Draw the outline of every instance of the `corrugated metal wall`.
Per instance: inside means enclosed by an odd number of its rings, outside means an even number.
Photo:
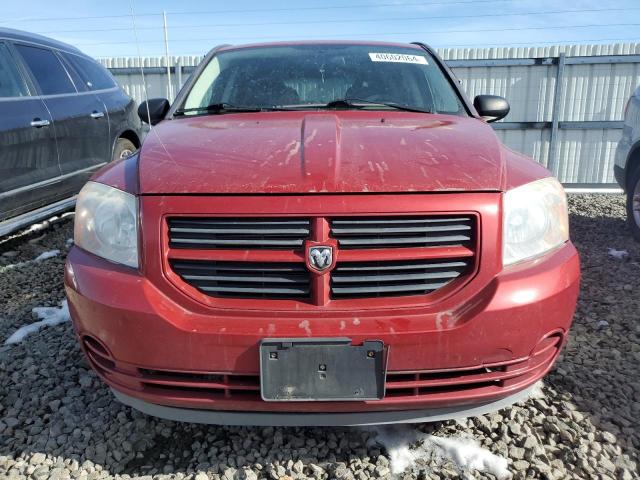
[[[640,62],[629,63],[575,64],[565,66],[562,83],[563,97],[558,107],[558,122],[619,121],[623,119],[625,103],[640,83]],[[461,79],[464,89],[471,98],[479,93],[491,93],[504,96],[510,101],[511,111],[505,122],[551,122],[556,88],[557,64],[539,65],[524,66],[453,67],[455,74]],[[581,128],[560,129],[558,133],[558,159],[553,170],[564,183],[614,183],[612,170],[615,150],[622,131],[618,128],[590,128],[586,125]],[[532,48],[443,49],[438,52],[445,60],[454,65],[456,60],[533,58],[540,59],[556,58],[562,53],[569,57],[624,55],[636,55],[640,53],[640,43],[608,45],[556,46]],[[546,166],[548,166],[551,133],[549,128],[497,129],[498,135],[507,146],[531,156]]]
[[[626,101],[640,83],[640,60],[629,57],[621,64],[602,56],[640,55],[640,43],[608,45],[554,46],[531,48],[438,49],[438,53],[450,64],[470,98],[482,92],[505,96],[510,101],[511,111],[503,125],[496,127],[497,134],[507,146],[531,156],[554,171],[565,184],[614,184],[612,169],[614,152],[621,133],[620,125],[614,122],[622,120]],[[142,62],[134,58],[110,58],[101,60],[114,74],[127,93],[139,101],[143,98],[142,77],[139,71]],[[168,88],[165,58],[142,58],[149,97],[168,97]],[[202,57],[170,57],[174,94]],[[566,57],[560,89],[555,86],[559,71],[558,60],[561,53]],[[556,113],[557,138],[555,148],[552,144],[552,126],[554,109]],[[515,65],[513,59],[538,59],[535,64]],[[581,64],[592,60],[587,58],[576,61],[575,57],[592,57],[596,62]],[[562,93],[556,106],[555,99],[558,90]],[[613,122],[608,124],[583,122]]]
[[[142,75],[139,68],[143,67],[146,86],[149,98],[158,97],[169,98],[168,89],[166,62],[165,57],[144,57],[140,59],[128,57],[100,58],[101,63],[111,70],[117,80],[127,93],[139,102],[144,99]],[[171,82],[174,94],[179,90],[181,76],[183,84],[188,75],[204,57],[198,56],[185,56],[175,57],[171,56],[170,61],[172,73]],[[178,74],[178,70],[182,70],[183,76]]]

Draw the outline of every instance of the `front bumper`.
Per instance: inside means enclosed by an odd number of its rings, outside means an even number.
[[[392,309],[371,312],[335,311],[323,316],[289,315],[280,319],[257,311],[251,316],[231,311],[195,311],[186,308],[137,271],[114,265],[74,247],[68,257],[65,282],[74,328],[91,365],[124,403],[162,417],[209,423],[245,423],[231,412],[266,412],[278,415],[248,416],[246,422],[286,424],[352,424],[431,420],[483,413],[519,399],[518,394],[540,379],[551,367],[567,337],[579,290],[579,259],[571,243],[536,260],[507,268],[454,308],[440,311],[433,305],[424,311],[398,314]],[[382,340],[388,348],[386,395],[383,400],[348,402],[264,402],[259,395],[259,340],[269,337],[309,337],[350,337],[355,345],[370,339]],[[381,416],[366,416],[373,412],[386,412]],[[338,416],[329,421],[324,413]],[[224,422],[220,412],[230,413]],[[298,420],[284,420],[288,415]]]
[[[168,420],[184,422],[221,425],[274,426],[361,426],[386,424],[435,422],[477,416],[496,411],[528,398],[536,387],[532,386],[501,399],[468,406],[458,406],[440,407],[412,410],[344,412],[339,413],[327,412],[313,412],[309,413],[216,411],[197,409],[170,407],[147,402],[112,389],[114,394],[120,402],[146,414]]]

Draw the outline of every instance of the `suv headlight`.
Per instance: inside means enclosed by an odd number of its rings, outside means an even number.
[[[555,178],[549,177],[510,190],[505,193],[503,199],[503,265],[509,265],[524,260],[539,256],[565,243],[569,238],[568,213],[566,195],[562,186]]]
[[[88,182],[81,190],[77,199],[74,232],[74,244],[96,255],[111,261],[133,267],[138,267],[138,204],[135,196],[115,188],[94,182]]]

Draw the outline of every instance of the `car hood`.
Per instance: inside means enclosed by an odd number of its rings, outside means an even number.
[[[496,191],[504,189],[504,171],[503,148],[489,125],[476,118],[403,112],[358,111],[320,112],[294,111],[215,115],[167,120],[154,127],[146,139],[139,158],[139,186],[141,194],[270,194],[467,191]]]

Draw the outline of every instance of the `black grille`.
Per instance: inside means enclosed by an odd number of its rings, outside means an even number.
[[[236,248],[247,249],[293,249],[302,247],[304,239],[309,238],[310,228],[310,223],[309,219],[271,218],[248,219],[221,218],[175,217],[168,219],[170,247],[175,248],[204,249],[232,249]]]
[[[304,263],[240,262],[210,261],[191,261],[177,260],[171,262],[172,269],[186,282],[206,294],[217,297],[250,298],[305,298],[309,296],[309,287],[310,275]]]
[[[339,263],[332,273],[331,280],[331,293],[333,298],[351,298],[414,295],[426,294],[441,288],[465,273],[471,268],[473,258],[461,258],[463,259],[439,260],[384,261],[374,262],[357,262]]]
[[[375,217],[339,218],[331,220],[331,236],[337,239],[341,249],[433,247],[469,245],[473,238],[474,218],[470,216],[432,216],[428,217]]]

